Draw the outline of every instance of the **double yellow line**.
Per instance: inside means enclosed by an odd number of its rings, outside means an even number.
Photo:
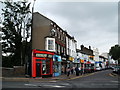
[[[90,76],[96,74],[94,73],[89,73],[91,74],[81,75],[83,76],[78,76],[71,78],[61,80],[59,81],[70,80],[77,79],[78,78]]]
[[[109,76],[116,77],[118,76],[116,75],[112,75],[114,74],[109,73]]]

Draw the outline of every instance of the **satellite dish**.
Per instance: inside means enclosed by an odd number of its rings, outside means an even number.
[[[56,30],[52,29],[51,32],[51,36],[55,36]]]
[[[53,29],[50,31],[55,32],[57,31]]]

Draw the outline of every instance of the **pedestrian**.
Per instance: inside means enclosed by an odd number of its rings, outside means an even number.
[[[67,75],[69,78],[70,72],[70,67],[68,67],[67,70]]]
[[[81,76],[83,73],[83,68],[81,66]]]
[[[62,75],[64,72],[64,66],[62,66]]]
[[[75,75],[75,66],[73,66],[73,72]]]
[[[82,76],[81,68],[80,66],[79,68],[79,72]]]
[[[76,74],[76,76],[79,76],[79,68],[77,67],[75,68]]]
[[[71,74],[73,74],[74,70],[73,72],[73,68],[71,68]]]

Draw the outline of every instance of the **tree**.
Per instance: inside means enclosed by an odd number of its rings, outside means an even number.
[[[120,63],[120,45],[114,45],[116,46],[112,46],[109,52],[109,53],[112,57],[114,60],[118,60],[118,63]]]
[[[8,60],[12,61],[12,65],[14,66],[15,65],[23,65],[25,62],[26,53],[28,40],[30,36],[31,21],[30,8],[30,3],[20,1],[18,2],[6,1],[8,2],[2,2],[5,6],[3,10],[2,8],[3,13],[2,14],[4,18],[4,20],[2,24],[3,24],[2,31],[4,34],[5,35],[1,38],[5,41],[3,43],[2,41],[2,46],[3,50],[2,51],[4,56],[7,56]],[[4,62],[4,59],[3,60]]]

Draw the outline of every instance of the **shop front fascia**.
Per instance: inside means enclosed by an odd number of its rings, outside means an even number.
[[[73,63],[74,63],[75,68],[76,67],[80,67],[80,58],[75,58]]]
[[[84,69],[84,63],[85,63],[83,59],[80,59],[80,63],[81,69],[85,70]]]
[[[70,63],[69,63],[68,67],[73,67],[74,57],[71,57],[70,55],[69,59]]]
[[[63,56],[61,58],[62,60],[61,65],[62,71],[61,72],[62,74],[66,74],[67,62],[67,57]]]
[[[94,60],[94,56],[93,55],[89,55],[91,56],[88,56],[90,60]]]
[[[52,69],[53,65],[53,58],[54,52],[50,52],[45,50],[33,49],[32,52],[32,77],[45,77],[52,76],[53,72],[53,67]]]
[[[62,61],[61,56],[57,55],[54,55],[53,58],[53,76],[57,76],[61,75],[61,63]]]

